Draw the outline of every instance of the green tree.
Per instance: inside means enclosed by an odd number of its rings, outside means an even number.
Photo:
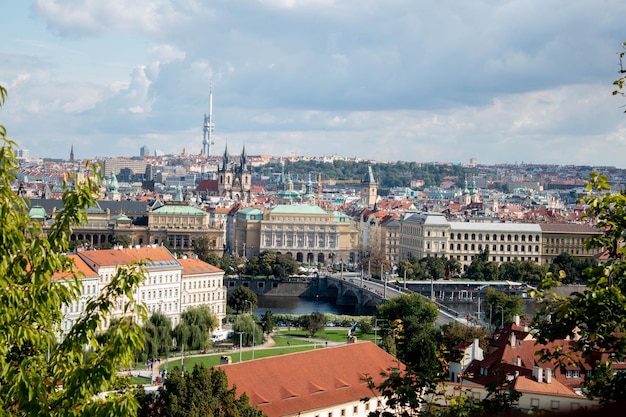
[[[535,286],[544,277],[547,271],[547,267],[537,264],[536,262],[527,260],[523,261],[517,260],[510,262],[505,262],[499,265],[498,272],[499,279],[504,280],[508,280],[534,284]]]
[[[150,317],[143,327],[146,341],[150,340],[150,343],[153,347],[152,351],[147,352],[147,358],[168,355],[172,348],[172,324],[170,318],[159,312],[155,312]],[[146,346],[150,345],[146,342]]]
[[[584,291],[575,293],[567,297],[558,296],[553,290],[566,279],[564,271],[557,275],[550,273],[541,282],[535,295],[538,302],[543,303],[543,308],[536,314],[533,325],[537,332],[537,339],[541,343],[569,337],[576,340],[575,348],[585,357],[603,352],[617,358],[626,357],[626,338],[623,334],[626,330],[626,241],[626,193],[612,193],[607,177],[594,171],[587,183],[587,194],[579,202],[587,207],[584,220],[595,222],[597,228],[604,231],[604,234],[596,236],[588,242],[588,248],[604,248],[607,260],[583,271],[588,285]],[[606,378],[602,376],[603,368],[599,366],[598,375],[584,382],[597,381],[592,392],[606,401],[611,401],[617,398],[626,398],[626,384],[620,384],[622,378]],[[563,359],[561,352],[544,349],[544,358]]]
[[[261,323],[263,331],[267,334],[270,334],[273,330],[276,324],[276,319],[272,312],[270,310],[266,310],[261,319]]]
[[[562,270],[564,274],[563,283],[566,284],[582,283],[586,279],[583,272],[586,268],[593,266],[593,260],[582,260],[567,253],[562,253],[555,258],[549,268],[549,271],[554,275],[558,275]]]
[[[524,302],[522,297],[514,295],[510,296],[493,288],[488,287],[485,296],[485,301],[484,308],[488,315],[489,324],[497,328],[500,327],[507,323],[511,323],[516,315],[522,316],[524,313]]]
[[[433,375],[439,372],[440,368],[439,362],[437,357],[438,353],[435,332],[435,321],[438,315],[438,309],[434,304],[421,295],[415,293],[396,297],[379,306],[374,316],[379,319],[385,319],[389,323],[394,323],[388,335],[392,335],[398,358],[411,367],[418,373],[426,375]]]
[[[235,334],[239,332],[243,332],[242,339],[241,339],[244,345],[250,346],[254,343],[255,345],[262,344],[263,338],[263,331],[256,323],[257,319],[254,314],[241,314],[236,317],[232,327]]]
[[[463,325],[457,321],[453,321],[440,327],[439,340],[438,340],[441,347],[442,353],[448,361],[455,359],[453,348],[464,342],[471,342],[476,339],[478,339],[482,349],[486,351],[488,346],[489,341],[491,334],[488,329],[480,326],[471,326]]]
[[[82,182],[67,183],[62,197],[64,209],[57,213],[46,237],[40,223],[29,218],[27,205],[23,199],[12,191],[18,166],[14,150],[18,146],[6,138],[6,129],[0,125],[0,253],[0,409],[7,415],[32,416],[110,415],[126,416],[135,414],[138,404],[117,373],[117,368],[133,366],[135,350],[143,348],[143,335],[136,319],[145,319],[145,309],[135,302],[134,293],[138,285],[145,277],[145,272],[140,265],[119,268],[97,296],[86,303],[85,312],[61,338],[60,332],[64,308],[68,309],[79,302],[81,283],[71,258],[64,255],[68,250],[72,227],[86,221],[86,209],[94,204],[99,180],[96,169]],[[107,322],[118,301],[126,315],[105,339],[97,339],[98,328]],[[0,86],[0,107],[4,104],[6,90]],[[61,274],[64,279],[51,279],[55,273]],[[90,347],[90,354],[85,354],[85,345]],[[98,395],[105,391],[110,391],[106,397]]]
[[[232,309],[237,312],[245,311],[250,308],[250,303],[252,303],[252,309],[256,308],[258,301],[258,297],[253,291],[246,287],[240,284],[235,290],[235,291],[228,296],[228,305]]]
[[[201,306],[189,308],[181,314],[181,321],[174,329],[172,333],[177,342],[180,350],[183,344],[187,350],[208,350],[211,346],[210,337],[214,329],[219,327],[218,319],[213,311],[206,305],[199,305]]]
[[[468,279],[480,281],[487,281],[496,280],[498,277],[498,265],[494,262],[489,261],[489,253],[488,249],[486,249],[476,255],[465,273],[465,277]]]
[[[326,318],[324,314],[320,312],[312,312],[311,314],[302,316],[300,318],[300,325],[303,330],[307,331],[308,337],[314,337],[315,334],[321,330],[323,330],[326,322]]]
[[[137,395],[141,405],[138,417],[166,416],[171,417],[201,417],[210,416],[233,417],[262,417],[263,413],[250,405],[249,399],[245,393],[238,398],[235,387],[229,389],[226,374],[221,370],[212,371],[201,365],[196,365],[191,373],[186,373],[184,378],[179,368],[175,368],[168,374],[163,386],[159,388],[158,393],[146,393],[142,391]]]

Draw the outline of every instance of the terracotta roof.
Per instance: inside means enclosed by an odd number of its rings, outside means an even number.
[[[238,396],[245,392],[250,399],[250,403],[270,417],[292,415],[310,410],[326,408],[359,400],[373,395],[364,378],[369,375],[377,383],[382,381],[381,373],[398,366],[397,360],[371,342],[359,342],[334,347],[324,348],[308,351],[219,366],[227,375],[230,387],[236,386]]]
[[[73,263],[73,267],[71,271],[59,272],[54,273],[52,277],[53,280],[58,280],[70,278],[74,276],[79,278],[83,277],[88,278],[95,278],[99,276],[97,272],[90,268],[79,256],[74,254],[71,254],[66,256],[71,259]]]
[[[171,254],[167,248],[160,246],[145,246],[143,247],[138,247],[103,250],[82,251],[78,253],[81,258],[90,263],[100,267],[122,265],[126,265],[140,261],[146,262],[146,267],[163,266],[180,266],[175,257]]]
[[[177,261],[183,266],[182,275],[192,275],[206,273],[219,273],[224,271],[214,266],[203,261],[198,259],[188,258],[177,259],[179,260]]]

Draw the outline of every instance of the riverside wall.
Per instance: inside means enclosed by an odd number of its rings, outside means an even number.
[[[325,288],[328,286],[321,282],[327,280],[324,278],[292,277],[283,279],[234,277],[224,277],[224,284],[227,288],[228,295],[235,291],[237,287],[242,286],[248,288],[257,295],[270,296],[284,296],[309,297],[313,298],[318,297],[327,297],[332,295],[326,294]]]

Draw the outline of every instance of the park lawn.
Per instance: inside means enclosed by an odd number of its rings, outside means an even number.
[[[197,356],[184,358],[183,362],[186,370],[191,371],[196,364],[202,364],[208,368],[219,365],[221,356],[230,356],[233,364],[239,362],[240,355],[239,351],[232,351],[227,353],[223,352],[217,354]],[[316,347],[312,344],[301,345],[289,347],[283,347],[259,349],[254,351],[254,358],[258,359],[266,357],[275,356],[304,351],[311,350]],[[167,364],[168,371],[180,366],[180,359],[170,359]],[[252,350],[246,350],[241,352],[242,361],[247,361],[252,359]]]
[[[344,328],[328,328],[316,333],[313,337],[313,339],[318,339],[341,343],[347,341],[347,337],[348,329]],[[295,344],[295,340],[304,340],[308,342],[309,338],[305,330],[292,329],[274,333],[273,337],[275,340],[280,337],[290,338],[292,344]],[[357,338],[362,340],[373,339],[370,335],[366,335],[357,330]]]

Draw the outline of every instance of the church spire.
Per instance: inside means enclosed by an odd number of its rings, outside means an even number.
[[[73,145],[72,143],[71,147],[69,159],[69,162],[74,162],[74,154]]]

